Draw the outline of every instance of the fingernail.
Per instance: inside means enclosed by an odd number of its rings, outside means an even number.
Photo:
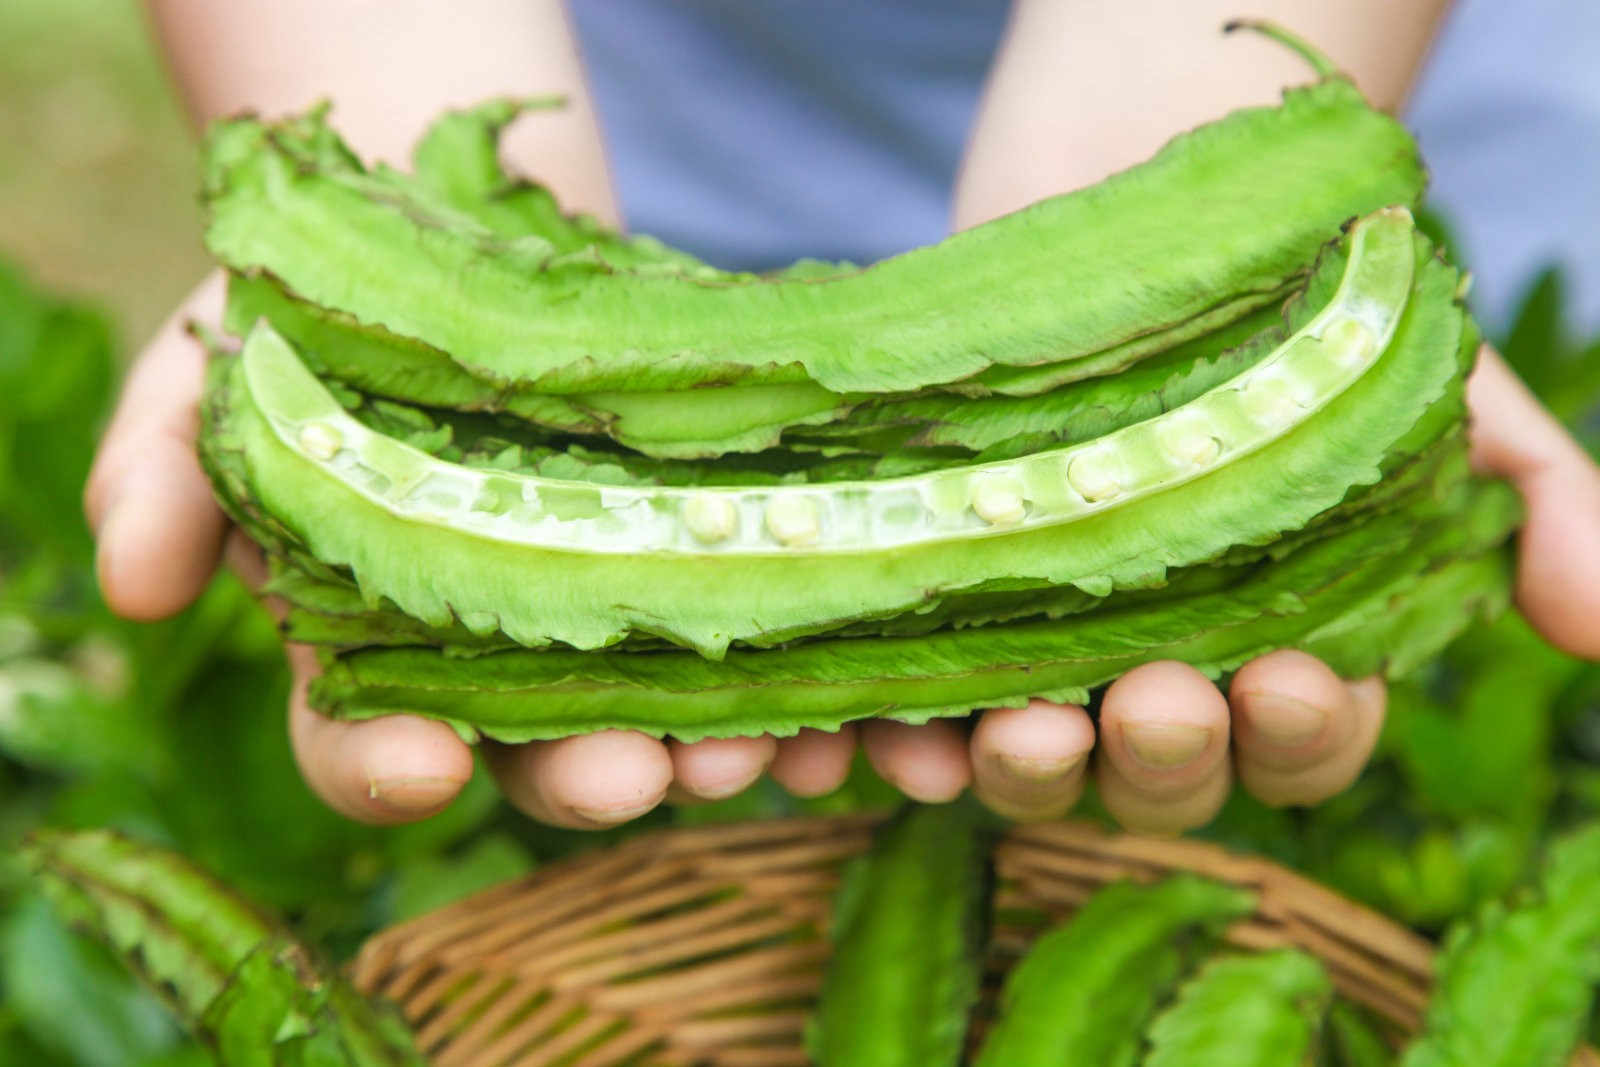
[[[728,798],[741,792],[753,783],[754,778],[742,777],[719,782],[699,783],[691,792],[697,797],[707,800],[719,800]]]
[[[1247,700],[1250,727],[1267,740],[1282,747],[1297,747],[1311,741],[1325,730],[1330,717],[1326,710],[1290,697],[1278,695],[1252,695]]]
[[[1210,742],[1213,732],[1212,728],[1176,723],[1125,723],[1122,727],[1122,735],[1127,748],[1137,761],[1152,768],[1169,769],[1188,763],[1198,756]]]
[[[609,825],[626,822],[642,816],[653,810],[659,803],[658,798],[643,802],[625,806],[611,807],[593,807],[573,805],[571,811],[584,820],[595,823]]]
[[[370,780],[369,798],[395,814],[412,815],[434,811],[451,801],[463,784],[455,779],[443,777],[419,776],[415,777],[395,777]]]
[[[1086,753],[1062,757],[1029,757],[1006,753],[997,753],[992,757],[1002,775],[1013,779],[1034,782],[1050,782],[1065,778],[1086,761]]]

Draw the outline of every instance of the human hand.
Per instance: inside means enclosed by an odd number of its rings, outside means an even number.
[[[1107,689],[1100,713],[1099,734],[1082,708],[1035,702],[1026,709],[991,711],[981,718],[970,740],[970,768],[951,766],[931,789],[923,778],[914,786],[930,799],[951,795],[969,780],[989,807],[1020,819],[1060,815],[1076,803],[1092,767],[1104,805],[1131,829],[1171,832],[1202,825],[1216,813],[1237,779],[1268,805],[1317,804],[1347,787],[1366,765],[1382,725],[1386,693],[1381,678],[1345,682],[1309,654],[1283,650],[1260,658],[1235,673],[1226,697],[1195,669],[1173,662],[1149,664],[1130,672]],[[1510,479],[1525,499],[1528,517],[1518,543],[1517,603],[1550,642],[1578,656],[1600,659],[1600,470],[1491,349],[1485,347],[1468,385],[1473,462],[1480,471]],[[949,725],[913,728],[941,736],[909,735],[899,743],[906,749],[947,750],[957,743]]]

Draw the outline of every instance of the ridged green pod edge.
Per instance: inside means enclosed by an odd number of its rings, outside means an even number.
[[[1216,931],[1253,910],[1255,899],[1249,892],[1189,875],[1178,875],[1153,885],[1119,883],[1098,891],[1071,920],[1041,937],[1006,978],[999,1015],[975,1061],[977,1067],[1060,1067],[1067,1064],[1130,1067],[1138,1060],[1143,1030],[1163,995],[1178,981],[1183,958],[1180,946],[1185,935]]]
[[[37,832],[24,846],[22,856],[47,896],[70,923],[104,940],[168,1002],[223,1067],[426,1067],[399,1015],[367,1000],[280,926],[180,855],[102,830]]]
[[[1141,1067],[1310,1067],[1322,1021],[1334,990],[1323,965],[1314,957],[1298,950],[1286,949],[1245,956],[1228,956],[1212,959],[1181,987],[1176,1002],[1155,1018],[1146,1035],[1151,1047]]]

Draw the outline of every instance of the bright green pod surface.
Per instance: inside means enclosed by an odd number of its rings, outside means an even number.
[[[186,1024],[212,1049],[222,1067],[424,1067],[400,1018],[368,1002],[333,971],[317,964],[308,950],[269,919],[185,859],[169,851],[136,843],[107,831],[39,833],[24,846],[24,857],[46,893],[69,921],[108,942],[140,976],[166,997]]]
[[[320,376],[329,376],[369,394],[470,411],[503,411],[544,429],[575,434],[602,434],[646,454],[671,458],[694,458],[760,450],[777,445],[784,430],[830,421],[850,411],[857,397],[832,393],[808,382],[758,384],[718,389],[592,393],[560,396],[512,389],[486,375],[475,375],[442,352],[340,313],[297,300],[268,278],[230,275],[224,328],[242,337],[263,317],[296,346]]]
[[[1495,548],[1521,517],[1515,493],[1492,483],[1480,488],[1470,509],[1450,501],[1430,519],[1409,509],[1384,515],[1340,538],[1315,542],[1262,570],[1255,580],[1199,596],[1160,599],[1067,619],[942,631],[917,637],[823,639],[769,651],[733,651],[719,663],[685,652],[502,652],[456,661],[433,649],[374,649],[333,657],[310,691],[314,705],[335,717],[367,718],[406,710],[449,721],[466,734],[517,742],[610,728],[628,728],[688,740],[769,732],[782,736],[806,727],[832,729],[849,720],[880,714],[913,722],[995,706],[1020,706],[1035,696],[1081,704],[1091,689],[1153,659],[1182,659],[1216,678],[1277,647],[1297,647],[1321,656],[1347,678],[1408,668],[1437,651],[1478,613],[1497,611],[1507,599],[1507,561]]]
[[[1229,552],[1225,562],[1170,570],[1159,588],[1111,594],[1120,603],[1136,596],[1161,596],[1223,588],[1235,581],[1241,568],[1255,565],[1265,558],[1280,558],[1308,539],[1338,536],[1351,527],[1426,493],[1438,493],[1464,472],[1464,446],[1458,429],[1439,434],[1439,426],[1452,424],[1460,416],[1445,409],[1413,428],[1412,435],[1434,442],[1385,466],[1381,483],[1360,491],[1304,529],[1263,547],[1239,546]],[[287,601],[286,633],[299,640],[350,648],[363,645],[432,644],[455,654],[475,654],[488,649],[514,646],[503,634],[474,635],[458,623],[433,628],[386,604],[372,611],[353,584],[302,558],[294,567],[278,566],[269,591]],[[913,614],[853,623],[828,632],[837,636],[924,634],[943,626],[971,626],[1035,616],[1056,618],[1108,602],[1071,587],[992,591],[948,596],[934,609]],[[620,484],[660,484],[661,474],[689,474],[678,465],[655,472],[632,461],[625,470],[612,464],[615,455],[585,455],[580,449],[549,453],[547,459],[513,447],[521,457],[514,468],[577,476]],[[463,458],[455,444],[441,450],[429,442],[440,428],[425,420],[417,427],[393,426],[392,430],[440,455],[493,467],[503,456],[489,440],[476,443],[456,437],[468,451]],[[273,552],[294,557],[294,548],[253,527],[253,531]],[[755,479],[756,471],[739,472],[721,464],[700,474],[720,472],[725,480],[737,473]],[[363,420],[376,429],[398,421],[368,415]],[[624,643],[631,648],[658,642],[634,637]],[[823,474],[824,466],[805,471],[807,480]],[[759,479],[759,484],[776,484],[792,476]],[[829,468],[845,461],[828,461]]]
[[[1316,1037],[1333,992],[1329,977],[1317,958],[1296,950],[1281,950],[1252,956],[1226,957],[1211,961],[1180,989],[1177,1001],[1154,1020],[1146,1034],[1151,1049],[1142,1061],[1143,1067],[1301,1067],[1313,1063]]]
[[[468,410],[506,410],[539,426],[572,433],[600,433],[606,423],[564,398],[529,394],[512,401],[500,387],[463,373],[446,356],[424,345],[360,323],[350,316],[313,307],[289,296],[267,278],[231,275],[223,327],[242,337],[263,317],[295,344],[318,375],[332,377],[370,395],[427,401],[433,405]]]
[[[264,316],[325,373],[368,392],[412,401],[475,410],[503,410],[543,427],[573,433],[603,433],[653,456],[696,457],[771,447],[785,428],[815,424],[847,411],[851,400],[807,382],[671,392],[594,393],[563,398],[518,390],[431,347],[293,297],[267,277],[231,275],[224,328],[241,337]],[[305,162],[368,184],[375,179],[425,200],[432,197],[503,238],[545,240],[556,254],[590,253],[607,265],[632,272],[655,271],[729,284],[755,282],[757,276],[720,271],[648,237],[624,237],[586,216],[566,216],[546,188],[506,175],[498,162],[498,132],[523,110],[555,103],[501,99],[444,115],[431,124],[413,154],[414,176],[381,168],[367,176],[349,153],[316,145],[316,136],[332,137],[318,114],[297,124],[312,130],[282,145]],[[851,266],[802,261],[780,276],[812,279],[852,271]]]
[[[1054,619],[1090,610],[1121,610],[1134,604],[1227,590],[1244,581],[1259,581],[1256,571],[1266,561],[1283,558],[1310,540],[1342,537],[1356,526],[1432,493],[1443,494],[1464,475],[1466,450],[1459,435],[1451,435],[1389,474],[1382,484],[1304,530],[1261,548],[1238,548],[1224,561],[1169,571],[1160,587],[1094,596],[1072,587],[1009,591],[1002,589],[945,598],[935,610],[885,619],[864,620],[828,632],[829,637],[914,636],[949,627],[962,628],[1027,619]],[[432,628],[386,604],[372,611],[352,583],[327,574],[314,578],[301,567],[278,564],[265,591],[283,599],[289,607],[282,626],[287,639],[345,649],[382,645],[429,645],[452,655],[469,656],[517,646],[499,634],[475,635],[459,624]],[[629,650],[664,647],[665,641],[634,636],[617,646]],[[1453,628],[1456,619],[1441,620]]]
[[[536,236],[547,240],[558,254],[593,249],[607,264],[624,269],[658,269],[675,271],[701,279],[731,282],[751,280],[750,276],[720,271],[687,254],[650,237],[629,237],[616,233],[589,216],[564,214],[553,195],[541,185],[507,175],[499,161],[499,137],[503,129],[524,112],[565,106],[558,97],[522,99],[503,98],[443,114],[431,123],[411,154],[414,182],[496,234],[510,238]],[[409,183],[405,175],[387,175],[400,185]]]
[[[1255,898],[1242,890],[1182,874],[1151,886],[1120,883],[1097,892],[1071,920],[1041,937],[1007,977],[999,1015],[974,1062],[980,1067],[1131,1067],[1137,1060],[1143,1028],[1161,998],[1177,980],[1182,962],[1181,940],[1187,935],[1217,930],[1252,910]]]
[[[716,657],[733,641],[769,643],[855,621],[932,607],[944,594],[979,590],[1000,579],[1011,588],[1075,585],[1095,594],[1160,582],[1163,572],[1301,528],[1361,486],[1378,482],[1389,449],[1438,404],[1459,406],[1463,315],[1454,301],[1455,274],[1414,246],[1408,214],[1385,210],[1355,227],[1341,284],[1328,304],[1275,350],[1226,384],[1158,416],[1071,448],[895,479],[802,486],[667,488],[592,485],[462,468],[374,433],[349,416],[276,334],[258,329],[225,375],[202,446],[212,470],[236,463],[254,501],[327,565],[348,567],[372,604],[382,596],[431,626],[458,620],[475,633],[501,632],[529,647],[556,641],[584,649],[610,645],[631,632],[658,635]]]
[[[907,807],[880,830],[871,852],[853,863],[836,898],[831,937],[833,947],[816,1012],[807,1028],[807,1048],[819,1067],[955,1067],[961,1060],[971,1010],[977,1002],[981,982],[990,877],[984,815],[976,803],[966,799],[949,805]]]
[[[1553,849],[1535,896],[1509,905],[1491,904],[1474,920],[1451,930],[1437,963],[1437,981],[1421,1033],[1402,1057],[1402,1067],[1562,1067],[1582,1039],[1600,981],[1600,825],[1593,825],[1562,840]]]
[[[907,434],[906,444],[915,447],[952,446],[984,452],[1009,445],[1013,454],[1088,440],[1157,415],[1227,381],[1267,354],[1284,336],[1280,309],[1272,304],[1225,327],[1140,362],[1117,375],[1094,378],[1037,395],[970,397],[939,393],[861,406],[847,416],[811,432],[824,439],[836,441],[896,428]]]
[[[558,396],[513,389],[487,375],[477,375],[438,350],[296,298],[267,277],[232,274],[223,327],[242,337],[263,317],[298,349],[316,372],[377,396],[469,411],[503,411],[537,426],[561,432],[605,435],[648,456],[693,459],[786,446],[785,435],[803,437],[808,430],[834,441],[901,427],[917,446],[955,445],[978,451],[1017,437],[1041,446],[1085,439],[1157,413],[1146,401],[1127,408],[1117,401],[1140,391],[1183,391],[1181,364],[1203,358],[1200,381],[1215,383],[1248,364],[1235,352],[1225,361],[1204,359],[1277,323],[1277,293],[1263,307],[1115,376],[1091,378],[1084,388],[1060,387],[1039,394],[962,396],[952,393],[881,398],[866,394],[838,394],[808,382],[761,384],[706,389],[583,393]]]
[[[1085,190],[1054,198],[926,248],[843,276],[738,283],[700,282],[674,271],[620,271],[589,250],[564,253],[544,237],[506,238],[437,194],[409,195],[396,182],[310,157],[252,118],[220,123],[207,139],[207,246],[232,270],[269,273],[302,298],[431,346],[494,380],[560,393],[675,389],[740,382],[812,382],[834,392],[902,392],[971,378],[990,368],[1088,362],[1101,373],[1218,326],[1219,308],[1243,315],[1303,271],[1323,242],[1352,216],[1419,199],[1424,177],[1412,140],[1398,123],[1370,108],[1348,81],[1335,77],[1286,93],[1281,107],[1242,110],[1175,139],[1151,160]]]

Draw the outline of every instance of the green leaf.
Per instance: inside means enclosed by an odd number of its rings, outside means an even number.
[[[100,694],[83,668],[56,659],[32,658],[0,662],[0,752],[23,764],[60,773],[118,771],[151,780],[166,774],[168,752],[151,744],[150,713],[126,694]],[[103,647],[105,654],[123,659],[125,651],[110,644]]]
[[[1515,314],[1510,331],[1500,351],[1510,365],[1537,394],[1546,395],[1559,383],[1559,375],[1570,345],[1565,318],[1568,303],[1564,273],[1558,268],[1549,267],[1536,277],[1526,291]]]
[[[7,1008],[17,1014],[19,1023],[33,1041],[81,1067],[124,1067],[177,1046],[181,1035],[162,1004],[130,977],[103,948],[67,931],[40,896],[30,895],[11,911],[0,928],[0,983]]]
[[[1488,816],[1532,828],[1547,808],[1555,786],[1548,763],[1552,727],[1551,708],[1581,670],[1581,663],[1551,648],[1518,616],[1509,614],[1492,626],[1476,630],[1450,652],[1450,662],[1463,670],[1470,668],[1470,682],[1459,686],[1439,700],[1412,686],[1396,690],[1383,744],[1408,776],[1421,810],[1455,818]]]

